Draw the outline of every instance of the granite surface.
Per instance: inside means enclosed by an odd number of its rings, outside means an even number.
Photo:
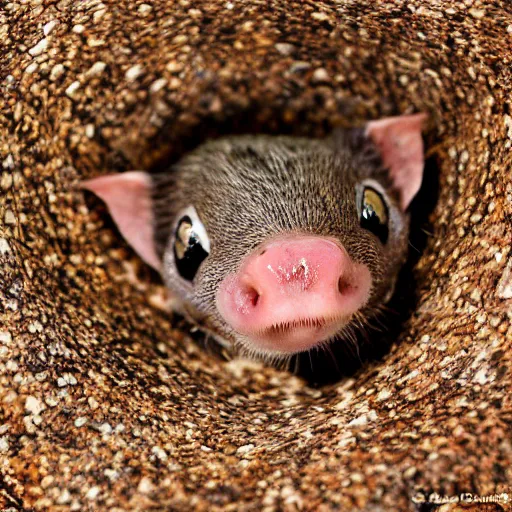
[[[512,151],[512,8],[509,2],[409,0],[404,2],[235,0],[228,1],[16,0],[0,4],[0,493],[2,510],[109,511],[147,510],[426,511],[434,508],[414,503],[435,492],[441,496],[509,494],[512,501]],[[159,169],[205,138],[225,133],[254,132],[323,135],[335,124],[347,125],[382,116],[419,111],[430,112],[426,149],[439,177],[439,201],[430,216],[432,231],[414,274],[418,284],[418,306],[385,360],[335,384],[315,390],[293,375],[246,361],[221,361],[192,340],[188,329],[171,316],[159,281],[124,244],[101,205],[76,188],[80,178],[137,168]],[[447,504],[438,510],[511,510],[503,500],[500,505]]]

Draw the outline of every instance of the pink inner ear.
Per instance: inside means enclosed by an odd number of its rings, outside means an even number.
[[[392,117],[369,122],[366,128],[366,133],[379,148],[384,163],[388,168],[394,184],[400,194],[400,206],[405,211],[420,188],[423,176],[424,162],[423,140],[421,134],[423,123],[428,116],[424,113]]]
[[[81,183],[81,187],[90,190],[104,201],[121,233],[143,260],[159,272],[161,268],[161,262],[156,252],[154,239],[153,216],[150,191],[151,181],[148,174],[140,171],[133,171],[90,179]]]

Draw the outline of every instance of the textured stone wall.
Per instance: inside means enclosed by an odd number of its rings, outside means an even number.
[[[512,9],[508,2],[410,0],[406,2],[209,0],[148,2],[15,0],[0,7],[0,507],[16,509],[101,511],[142,510],[410,510],[417,492],[493,494],[512,490],[511,402],[512,316],[512,80]],[[158,169],[208,136],[246,131],[321,135],[334,125],[412,111],[430,112],[427,149],[439,172],[439,200],[431,216],[432,231],[414,273],[418,284],[418,307],[385,360],[331,386],[313,390],[300,379],[254,363],[223,362],[202,349],[167,311],[159,280],[127,249],[99,202],[86,201],[75,185],[84,177],[137,168]],[[504,505],[490,505],[487,510],[505,510]]]

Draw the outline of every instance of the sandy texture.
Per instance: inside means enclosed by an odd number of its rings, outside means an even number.
[[[153,2],[15,0],[0,6],[0,395],[3,417],[0,423],[0,507],[66,511],[179,510],[413,510],[411,498],[420,491],[451,495],[464,491],[485,495],[512,491],[512,373],[512,116],[512,9],[509,2],[444,2],[431,0],[381,3],[370,8],[370,2],[159,0]],[[124,245],[101,206],[75,188],[81,178],[122,170],[158,167],[208,136],[241,131],[322,135],[334,124],[351,124],[371,117],[426,110],[432,115],[426,142],[439,170],[440,199],[431,217],[434,228],[416,271],[420,296],[418,308],[385,361],[331,387],[313,390],[296,377],[251,363],[219,361],[199,348],[162,309],[162,292],[157,280]],[[505,510],[506,506],[492,505],[486,510]],[[443,510],[470,510],[446,505]]]

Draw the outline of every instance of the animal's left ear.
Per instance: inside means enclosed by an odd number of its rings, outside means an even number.
[[[418,114],[398,116],[367,122],[365,133],[376,145],[380,152],[384,165],[389,169],[389,173],[395,187],[400,193],[400,206],[405,211],[420,188],[422,182],[424,165],[424,150],[421,132],[423,123],[428,116],[423,113]]]

